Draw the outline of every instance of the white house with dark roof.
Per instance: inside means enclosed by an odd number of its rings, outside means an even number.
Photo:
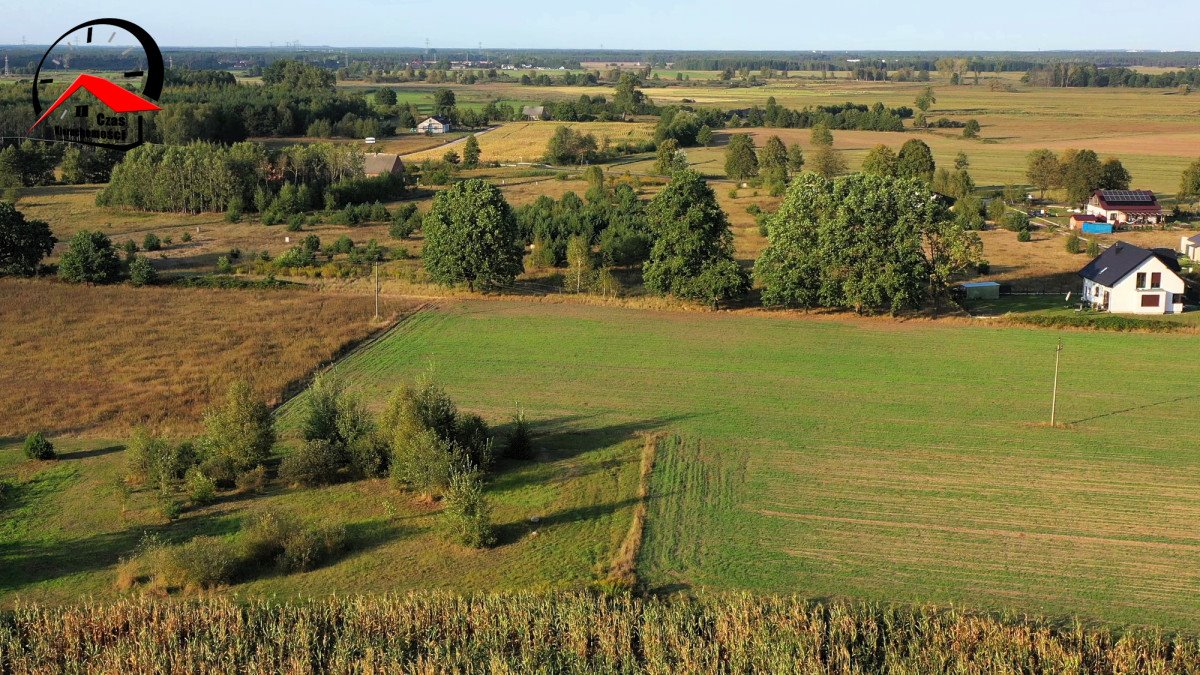
[[[1083,279],[1083,299],[1096,309],[1117,313],[1160,314],[1183,312],[1185,282],[1179,273],[1181,269],[1175,252],[1169,249],[1145,249],[1126,242],[1117,242],[1092,261],[1078,273]]]
[[[1180,252],[1188,258],[1194,261],[1200,261],[1200,234],[1187,237],[1181,237]]]

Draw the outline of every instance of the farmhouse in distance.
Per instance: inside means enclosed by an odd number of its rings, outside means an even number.
[[[453,129],[450,120],[446,118],[438,116],[431,116],[417,125],[418,132],[428,134],[443,134],[448,133]]]

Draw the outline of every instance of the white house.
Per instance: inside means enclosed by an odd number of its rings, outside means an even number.
[[[1194,235],[1190,237],[1181,237],[1180,252],[1188,258],[1194,261],[1200,261],[1200,235]]]
[[[1142,225],[1159,224],[1165,222],[1165,215],[1153,192],[1146,190],[1096,190],[1086,206],[1085,212],[1090,215],[1097,216],[1112,224],[1131,224]]]
[[[418,132],[428,134],[443,134],[451,131],[451,124],[449,120],[445,118],[437,116],[433,116],[426,119],[417,125]]]
[[[1179,274],[1180,268],[1175,252],[1169,249],[1146,249],[1124,242],[1117,242],[1081,270],[1079,274],[1083,279],[1083,297],[1093,308],[1117,313],[1162,314],[1183,312],[1185,282]]]

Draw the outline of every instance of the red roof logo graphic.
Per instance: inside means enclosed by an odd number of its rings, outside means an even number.
[[[31,131],[38,126],[65,101],[81,88],[89,92],[116,113],[127,113],[157,111],[161,109],[158,105],[105,79],[87,74],[80,74],[71,85],[41,116],[28,130]]]

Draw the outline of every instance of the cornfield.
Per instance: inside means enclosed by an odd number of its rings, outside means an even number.
[[[21,606],[0,614],[0,673],[71,672],[173,673],[189,672],[305,673],[313,672],[610,673],[855,673],[860,672],[953,673],[1174,673],[1200,670],[1200,641],[1151,631],[1119,634],[1078,624],[1057,625],[1031,617],[977,615],[957,610],[809,601],[801,598],[728,595],[691,599],[648,599],[580,593],[459,596],[439,593],[419,594],[274,603],[266,600],[241,601],[220,597],[173,601],[142,599],[59,608]]]

